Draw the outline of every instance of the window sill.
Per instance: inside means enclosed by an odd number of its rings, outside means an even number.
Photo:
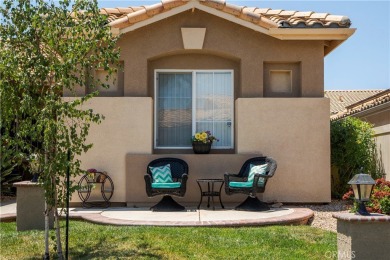
[[[193,150],[190,148],[188,149],[153,149],[153,154],[194,154]],[[214,149],[212,148],[210,152],[210,154],[235,154],[235,149]]]

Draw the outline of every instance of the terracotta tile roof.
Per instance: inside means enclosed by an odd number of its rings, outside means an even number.
[[[339,119],[359,113],[364,111],[370,109],[386,104],[390,106],[390,89],[386,89],[367,98],[358,101],[345,107],[345,109],[336,114],[332,115],[331,116],[331,120],[335,120]]]
[[[325,91],[325,97],[330,99],[330,111],[331,115],[333,115],[343,111],[348,106],[365,99],[379,93],[383,91],[384,90],[332,90],[330,91]]]
[[[216,9],[225,13],[233,15],[241,19],[265,28],[349,28],[351,24],[349,17],[338,15],[333,15],[326,13],[318,13],[311,11],[303,11],[287,10],[264,8],[241,6],[230,4],[223,0],[162,0],[158,3],[151,5],[135,7],[101,8],[101,14],[107,15],[110,26],[117,28],[123,28],[148,19],[154,16],[168,11],[172,9],[186,4],[190,2],[197,1],[202,5]]]

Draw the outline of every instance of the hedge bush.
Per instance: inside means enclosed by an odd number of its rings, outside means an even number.
[[[348,181],[356,174],[360,173],[360,171],[370,174],[375,179],[382,177],[382,171],[378,161],[374,136],[373,125],[369,123],[353,117],[348,117],[343,119],[331,122],[331,142],[332,190],[332,196],[335,198],[341,198],[342,195],[347,192],[349,188]]]

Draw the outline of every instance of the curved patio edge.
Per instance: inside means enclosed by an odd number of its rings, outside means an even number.
[[[160,226],[183,227],[194,227],[198,226],[213,227],[223,226],[230,227],[253,226],[280,225],[306,225],[310,218],[314,217],[314,212],[307,208],[293,208],[294,212],[290,214],[282,216],[269,218],[255,219],[227,220],[199,221],[159,221],[135,220],[117,219],[103,216],[99,213],[70,215],[70,218],[75,219],[81,219],[90,222],[100,224],[105,224],[125,226]]]
[[[5,214],[0,214],[0,222],[9,222],[16,221],[16,214],[12,213],[7,213]]]

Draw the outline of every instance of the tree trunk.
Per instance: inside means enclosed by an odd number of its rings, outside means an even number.
[[[57,247],[57,251],[58,259],[61,260],[63,259],[62,245],[61,241],[60,228],[59,217],[57,209],[54,210],[54,211],[56,227],[56,235]]]
[[[56,226],[56,237],[57,251],[58,259],[61,260],[63,259],[62,245],[61,241],[60,228],[60,220],[58,212],[57,191],[57,190],[55,178],[53,175],[52,180],[52,184],[54,188],[54,214]]]
[[[49,237],[50,219],[50,212],[49,207],[47,201],[47,199],[45,199],[45,251],[44,260],[48,260],[50,259],[49,248]],[[46,165],[48,161],[48,157],[46,151],[45,154],[45,160],[44,158],[45,163]]]
[[[49,212],[51,211],[49,211],[47,202],[45,200],[45,249],[44,260],[48,260],[50,259],[49,250]]]

